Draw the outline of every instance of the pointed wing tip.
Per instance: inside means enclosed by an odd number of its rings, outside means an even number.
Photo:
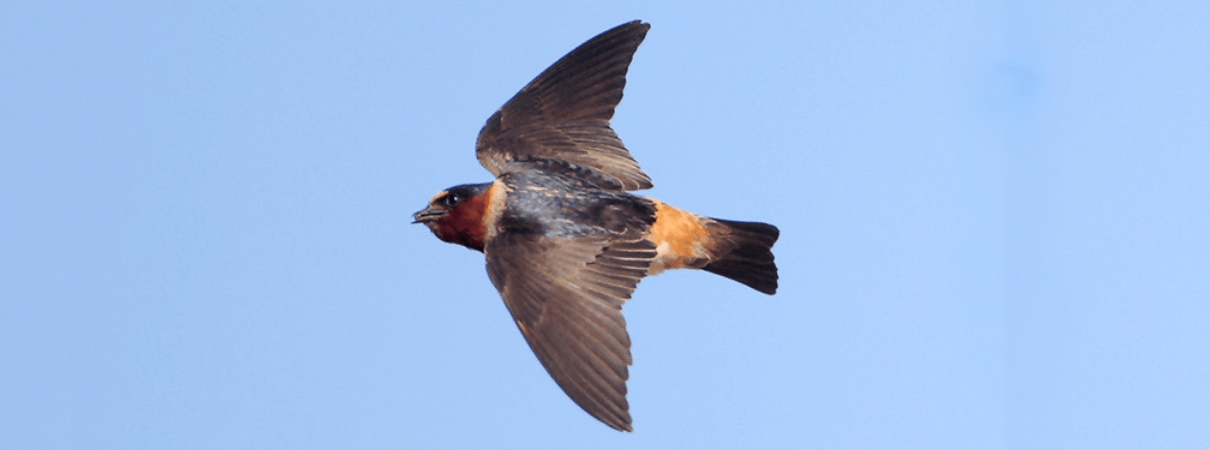
[[[620,411],[617,411],[612,414],[608,414],[605,412],[589,412],[593,417],[613,429],[622,432],[633,432],[632,421],[627,406]]]
[[[634,431],[630,420],[627,416],[625,423],[619,423],[615,424],[607,423],[610,427],[618,431],[623,432],[632,432]]]
[[[634,34],[637,40],[642,41],[651,27],[651,24],[639,20],[635,20],[618,27],[619,28],[625,27],[629,29],[630,33]]]
[[[639,19],[624,23],[606,31],[594,38],[595,39],[611,35],[613,36],[626,35],[631,39],[640,43],[645,39],[646,33],[651,29],[651,24],[644,22]]]

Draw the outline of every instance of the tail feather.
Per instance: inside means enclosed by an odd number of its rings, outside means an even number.
[[[779,236],[779,231],[776,227],[763,223],[730,221],[711,218],[715,222],[708,225],[711,235],[715,242],[710,261],[702,269],[737,281],[763,293],[771,295],[776,292],[778,285],[778,276],[773,254],[771,250]]]

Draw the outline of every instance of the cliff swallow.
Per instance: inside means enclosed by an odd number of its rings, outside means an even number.
[[[625,386],[631,361],[630,341],[620,309],[643,277],[671,269],[700,269],[735,280],[767,295],[776,293],[778,276],[771,249],[780,234],[776,227],[762,223],[729,221],[697,215],[655,200],[626,192],[653,187],[609,123],[622,96],[628,65],[651,25],[635,20],[602,33],[573,50],[533,80],[489,118],[476,140],[476,158],[497,178],[490,183],[458,185],[439,192],[425,209],[414,214],[415,223],[425,223],[439,239],[485,253],[488,274],[533,352],[565,393],[589,414],[616,430],[632,431]]]

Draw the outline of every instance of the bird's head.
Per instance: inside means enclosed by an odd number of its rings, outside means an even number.
[[[432,198],[426,208],[414,214],[414,223],[424,223],[439,238],[444,241],[462,245],[475,250],[483,251],[486,226],[484,222],[489,204],[489,192],[493,184],[489,182],[481,184],[467,184],[455,186],[442,191]]]

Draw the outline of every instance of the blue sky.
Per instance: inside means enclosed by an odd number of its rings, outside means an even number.
[[[427,3],[341,1],[312,4],[223,2],[188,5],[136,2],[8,4],[0,14],[0,136],[4,161],[0,168],[0,446],[7,448],[239,449],[282,448],[977,448],[998,449],[1205,448],[1210,446],[1210,301],[1210,4],[1195,2],[765,2]],[[629,395],[636,432],[616,433],[580,411],[541,370],[487,279],[481,254],[439,242],[408,217],[442,187],[491,179],[472,156],[475,135],[486,118],[530,79],[585,39],[632,18],[654,24],[634,61],[614,126],[657,187],[644,193],[704,215],[777,224],[781,291],[771,298],[709,273],[673,272],[645,280],[625,309],[634,346]]]

